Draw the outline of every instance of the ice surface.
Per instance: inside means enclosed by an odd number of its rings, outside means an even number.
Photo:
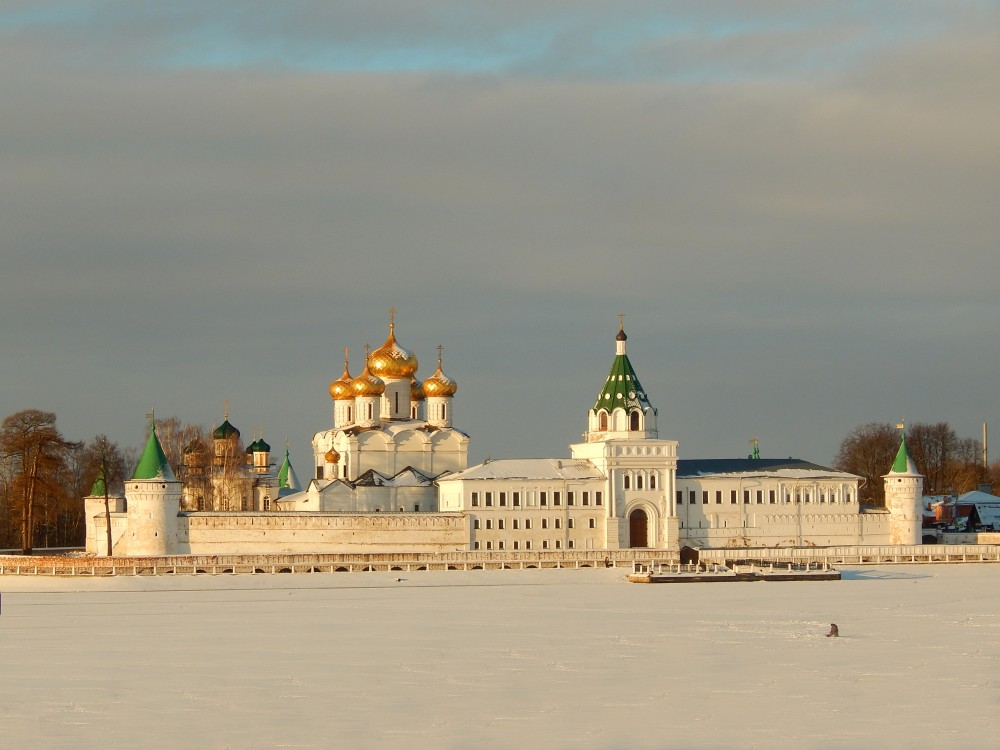
[[[845,569],[841,582],[651,585],[627,584],[622,569],[418,572],[68,579],[0,577],[0,734],[4,747],[61,748],[732,748],[994,748],[1000,721],[1000,565],[928,565]],[[832,621],[840,625],[841,638],[824,638]]]

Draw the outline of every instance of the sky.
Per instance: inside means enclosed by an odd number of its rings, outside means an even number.
[[[454,424],[471,435],[470,459],[569,455],[611,365],[619,312],[624,313],[631,361],[659,414],[660,437],[680,440],[680,458],[738,457],[757,436],[763,455],[831,463],[845,434],[866,422],[949,422],[962,437],[980,437],[982,422],[997,422],[1000,133],[1000,5],[990,2],[503,2],[57,2],[0,2],[0,416],[26,408],[54,411],[65,436],[83,440],[102,433],[124,445],[142,445],[148,411],[211,427],[228,414],[247,440],[260,433],[279,453],[287,438],[299,476],[311,475],[311,436],[332,424],[328,383],[341,375],[345,346],[356,376],[366,347],[386,340],[390,306],[396,309],[397,339],[420,358],[419,378],[434,373],[437,345],[444,346],[444,372],[457,381]]]

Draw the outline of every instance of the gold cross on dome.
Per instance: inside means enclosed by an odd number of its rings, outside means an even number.
[[[393,307],[389,307],[390,319],[390,329],[394,328],[394,319],[396,311],[397,310]]]
[[[625,316],[625,314],[620,312],[617,316],[619,317],[619,326],[620,330],[623,330],[623,320]]]

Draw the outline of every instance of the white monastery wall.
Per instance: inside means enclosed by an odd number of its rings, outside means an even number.
[[[313,553],[342,553],[391,551],[398,552],[449,552],[468,548],[469,540],[468,522],[462,516],[447,514],[386,514],[254,513],[227,514],[209,513],[184,513],[179,518],[176,554],[282,554],[306,551]]]
[[[727,519],[709,519],[717,524],[681,528],[679,532],[680,546],[705,547],[801,547],[870,544],[884,544],[889,537],[890,517],[886,511],[860,512],[784,514],[776,513],[749,513],[744,520],[747,525],[727,525]]]
[[[101,556],[107,556],[107,520],[103,510],[103,501],[102,510],[98,515],[90,516],[91,523],[89,524],[86,545],[86,552]],[[119,512],[112,511],[111,519],[113,555],[127,555],[128,540],[127,535],[129,521],[128,514],[123,511]]]

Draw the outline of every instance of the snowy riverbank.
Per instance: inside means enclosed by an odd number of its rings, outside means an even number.
[[[723,748],[989,747],[995,742],[1000,685],[1000,566],[984,565],[843,568],[844,581],[726,585],[646,586],[625,583],[623,569],[495,571],[72,579],[2,577],[0,727],[7,747],[204,748],[510,748]],[[840,624],[840,639],[823,637],[832,621]]]

